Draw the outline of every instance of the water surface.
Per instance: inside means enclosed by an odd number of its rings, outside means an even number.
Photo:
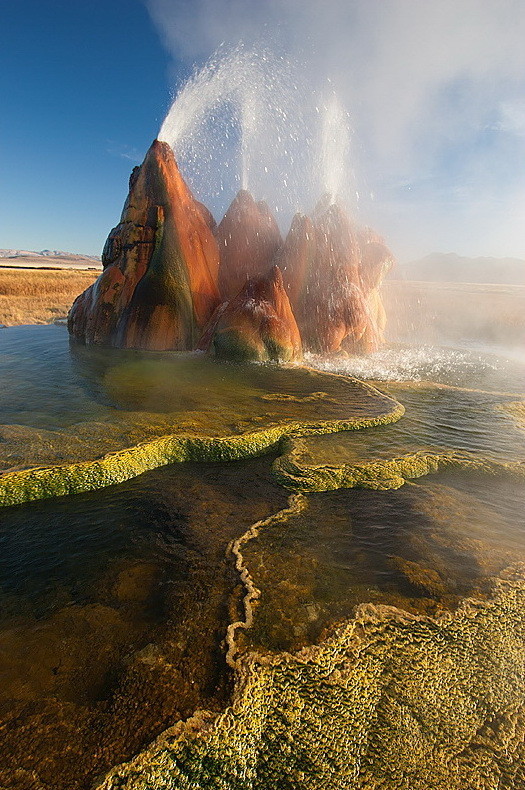
[[[4,764],[0,772],[1,786],[26,790],[87,788],[109,767],[136,754],[168,726],[202,708],[219,711],[228,703],[232,680],[224,661],[226,625],[243,617],[242,598],[245,591],[226,548],[252,524],[286,507],[288,494],[271,476],[272,455],[250,461],[220,464],[175,464],[93,493],[48,500],[0,510],[0,727]],[[294,650],[317,641],[336,623],[351,617],[359,603],[385,604],[430,617],[457,607],[466,596],[487,597],[492,578],[510,564],[525,559],[524,483],[508,476],[449,472],[417,480],[395,491],[344,490],[307,495],[302,513],[264,528],[243,547],[244,561],[262,595],[255,609],[254,627],[239,636],[239,649]],[[179,430],[213,435],[296,419],[342,418],[385,406],[367,391],[346,381],[291,367],[222,365],[198,355],[160,355],[70,347],[63,327],[23,327],[0,332],[1,431],[0,458],[4,469],[93,457],[151,436]],[[406,406],[406,414],[397,424],[302,439],[301,463],[333,465],[391,458],[410,452],[464,451],[499,462],[525,460],[522,410],[525,370],[519,353],[498,356],[495,350],[396,347],[362,360],[310,360],[321,368],[368,378]]]

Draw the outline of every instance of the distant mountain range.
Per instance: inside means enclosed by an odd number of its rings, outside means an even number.
[[[70,260],[86,260],[100,261],[100,256],[94,256],[78,254],[56,250],[50,250],[46,249],[39,251],[33,251],[13,249],[0,249],[0,258],[25,258],[29,257],[34,258],[62,258]]]
[[[454,253],[432,253],[420,259],[395,266],[390,275],[389,279],[416,281],[439,282],[484,283],[525,285],[525,259],[484,257],[473,258],[461,256]],[[100,267],[100,256],[85,255],[56,250],[33,251],[13,249],[0,249],[0,266],[14,266],[44,268],[87,268]]]
[[[420,259],[404,264],[397,265],[392,271],[391,275],[393,279],[424,281],[504,284],[525,285],[525,260],[514,258],[504,258],[484,257],[472,258],[460,256],[454,253],[433,253]]]

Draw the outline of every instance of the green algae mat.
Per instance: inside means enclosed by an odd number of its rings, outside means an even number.
[[[11,505],[36,499],[91,490],[123,481],[147,470],[178,461],[211,461],[245,458],[271,450],[285,437],[368,427],[397,420],[404,413],[401,404],[371,386],[349,377],[338,376],[298,366],[221,364],[202,355],[160,355],[70,346],[63,326],[7,328],[0,336],[1,415],[0,421],[0,504]]]
[[[0,337],[2,408],[0,489],[8,521],[21,525],[30,508],[53,507],[53,501],[19,504],[69,493],[89,511],[89,491],[125,480],[140,487],[140,473],[178,461],[231,461],[274,451],[273,458],[251,461],[257,474],[246,485],[236,464],[211,464],[201,482],[198,463],[174,481],[178,494],[169,495],[170,511],[192,513],[193,532],[195,567],[189,576],[183,626],[173,613],[165,633],[125,659],[118,694],[121,718],[105,724],[114,741],[146,719],[148,706],[169,705],[148,743],[130,740],[124,751],[112,748],[99,776],[91,759],[90,783],[102,790],[321,790],[514,790],[525,787],[525,581],[524,401],[516,387],[511,393],[419,382],[367,384],[354,378],[297,367],[222,365],[197,355],[151,355],[69,347],[63,328],[11,329]],[[45,778],[21,756],[7,779],[0,773],[6,787],[67,788],[67,777],[54,781],[51,767]],[[148,573],[142,566],[136,580],[127,568],[110,587],[129,595]],[[60,712],[64,732],[72,733],[81,714],[68,703]],[[103,616],[88,606],[75,614],[78,621]],[[67,607],[50,629],[60,634]],[[170,490],[163,475],[154,499]],[[218,565],[202,570],[206,550]],[[235,507],[224,505],[237,485]],[[221,488],[219,469],[228,470]]]

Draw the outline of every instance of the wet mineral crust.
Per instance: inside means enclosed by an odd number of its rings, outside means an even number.
[[[233,299],[250,279],[263,276],[270,270],[274,256],[282,245],[282,239],[277,223],[265,201],[256,202],[248,191],[240,190],[217,228],[216,235],[220,253],[219,283],[221,294],[224,300]]]
[[[284,286],[280,269],[275,265],[266,276],[249,279],[236,297],[218,308],[202,338],[200,348],[206,350],[212,348],[216,356],[230,359],[268,361],[288,361],[301,357],[301,337]]]
[[[124,207],[120,223],[110,232],[102,256],[104,271],[95,283],[77,298],[70,312],[68,323],[70,334],[87,344],[154,350],[187,350],[195,347],[201,331],[220,301],[218,289],[218,274],[219,256],[209,212],[195,200],[180,174],[171,149],[167,144],[156,140],[150,148],[141,166],[134,169],[130,179],[129,194]]]
[[[525,786],[525,759],[524,652],[525,638],[523,566],[496,578],[489,601],[465,600],[456,612],[434,617],[413,615],[390,606],[365,604],[358,608],[354,618],[334,630],[323,642],[294,654],[263,655],[251,652],[238,663],[233,701],[221,716],[202,711],[166,731],[148,750],[111,772],[98,790],[120,790],[225,788],[312,790],[325,786],[339,790],[471,790],[515,790]]]
[[[379,289],[383,277],[393,262],[392,254],[375,233],[356,226],[338,203],[326,206],[320,205],[312,217],[298,214],[294,217],[289,233],[276,259],[281,268],[294,313],[300,326],[303,343],[307,349],[320,353],[343,351],[354,353],[376,350],[381,340],[384,327],[384,314]]]

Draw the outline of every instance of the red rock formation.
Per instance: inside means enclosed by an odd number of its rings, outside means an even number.
[[[220,253],[219,286],[222,300],[231,300],[237,295],[248,279],[266,274],[271,269],[273,257],[282,244],[281,234],[274,218],[265,202],[256,202],[248,191],[241,190],[231,204],[215,232]]]
[[[276,262],[282,270],[285,284],[301,333],[304,347],[320,353],[332,352],[342,349],[353,350],[365,330],[368,320],[367,306],[362,292],[359,271],[361,256],[359,242],[354,226],[340,206],[333,204],[311,218],[296,214],[282,249],[276,257]]]
[[[218,290],[218,248],[212,232],[213,220],[207,209],[195,200],[180,174],[171,149],[167,144],[156,140],[150,148],[141,166],[134,169],[130,179],[130,188],[119,225],[110,232],[102,256],[104,271],[95,283],[77,298],[70,312],[68,326],[73,336],[87,343],[156,350],[184,350],[194,348],[201,331],[220,301]]]
[[[356,346],[356,351],[363,353],[370,353],[379,349],[384,342],[384,331],[386,323],[386,315],[383,304],[380,289],[382,281],[394,263],[393,255],[379,235],[369,228],[364,228],[359,230],[359,242],[361,253],[361,258],[359,270],[361,289],[366,299],[369,318],[366,329]]]
[[[234,299],[221,305],[210,321],[199,344],[201,350],[213,350],[216,356],[231,359],[267,361],[272,360],[287,361],[301,357],[301,337],[284,286],[280,269],[275,265],[266,276],[249,279]]]

